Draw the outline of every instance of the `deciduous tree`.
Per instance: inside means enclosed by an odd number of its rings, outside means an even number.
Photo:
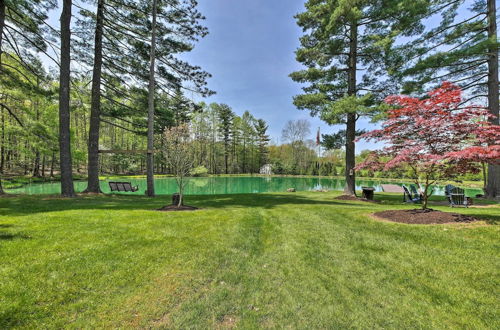
[[[172,171],[179,189],[179,204],[176,206],[181,207],[183,204],[183,200],[184,190],[188,182],[188,178],[194,166],[194,156],[192,140],[192,136],[188,124],[183,124],[178,126],[166,129],[163,135],[164,143],[164,147],[163,151],[168,164]]]
[[[428,97],[420,99],[414,97],[397,95],[388,97],[385,102],[395,108],[388,111],[388,119],[382,124],[382,128],[365,134],[361,138],[372,139],[386,143],[387,147],[367,158],[358,168],[369,168],[375,170],[389,170],[397,167],[406,166],[412,169],[415,183],[422,186],[423,203],[421,208],[426,209],[431,185],[440,180],[452,178],[469,171],[480,171],[480,161],[499,162],[500,158],[500,126],[491,124],[488,120],[491,116],[487,109],[472,105],[464,107],[461,105],[463,101],[462,90],[457,86],[445,81],[441,87],[428,93]],[[388,157],[386,162],[380,161],[380,156]]]
[[[420,18],[428,20],[437,16],[441,18],[439,24],[423,31],[417,39],[396,46],[390,57],[392,65],[389,69],[390,74],[404,81],[404,93],[422,92],[430,86],[435,86],[445,80],[453,82],[460,86],[464,92],[464,103],[471,101],[475,102],[484,101],[492,115],[491,119],[493,124],[499,125],[499,44],[497,28],[497,15],[496,0],[442,0],[432,2],[426,15]],[[489,164],[487,191],[489,197],[494,197],[500,194],[500,167],[496,164]]]

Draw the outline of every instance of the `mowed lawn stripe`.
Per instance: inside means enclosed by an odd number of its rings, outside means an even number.
[[[194,212],[159,212],[153,210],[167,203],[160,198],[152,200],[142,197],[89,197],[72,200],[9,197],[0,201],[0,254],[2,261],[0,268],[0,326],[5,327],[156,327],[179,328],[232,327],[250,328],[261,327],[327,328],[336,327],[381,327],[390,328],[413,327],[489,327],[498,325],[498,226],[489,224],[421,226],[376,221],[368,215],[377,210],[412,207],[399,204],[399,196],[383,195],[383,202],[379,204],[334,200],[338,193],[311,193],[202,196],[189,196],[186,202],[202,208]],[[464,213],[484,215],[489,219],[498,218],[498,207],[479,209],[457,210]],[[19,209],[19,205],[29,205],[28,209]]]

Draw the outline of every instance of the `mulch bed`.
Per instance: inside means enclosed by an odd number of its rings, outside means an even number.
[[[461,214],[449,212],[445,212],[429,209],[426,210],[416,209],[410,210],[392,210],[377,212],[372,215],[382,218],[389,221],[401,223],[414,224],[433,224],[456,223],[471,223],[469,222],[479,221],[479,219],[469,216]]]
[[[183,205],[180,207],[179,207],[176,205],[168,205],[161,208],[157,209],[157,211],[192,211],[200,209],[198,208],[193,206]]]
[[[378,202],[374,200],[369,200],[365,198],[358,197],[350,195],[342,195],[337,197],[336,197],[333,199],[339,200],[356,201],[373,202]]]

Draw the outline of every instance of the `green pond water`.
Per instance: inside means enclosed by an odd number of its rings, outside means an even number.
[[[322,189],[342,191],[345,183],[344,179],[334,178],[302,177],[288,177],[272,176],[268,177],[260,176],[243,176],[223,177],[203,177],[191,178],[186,189],[186,194],[191,195],[224,194],[258,193],[265,192],[283,192],[290,188],[294,188],[298,191],[309,191]],[[7,190],[11,193],[22,194],[60,194],[60,185],[57,181],[52,183],[34,183]],[[167,178],[163,177],[155,179],[155,192],[160,195],[166,195],[174,193],[178,190],[174,178]],[[125,193],[130,194],[140,195],[145,193],[146,183],[146,178],[125,178],[120,180],[105,180],[101,181],[101,188],[104,193],[110,193],[108,181],[123,181],[130,182],[134,185],[139,186],[139,191],[134,193]],[[387,183],[395,183],[375,180],[358,180],[355,185],[359,191],[362,186],[369,186],[373,187],[378,191],[382,191],[380,184]],[[78,180],[75,184],[75,191],[80,192],[86,188],[86,182]],[[466,194],[473,198],[476,194],[482,193],[482,189],[466,189]],[[437,185],[434,189],[434,195],[444,195],[444,188]]]

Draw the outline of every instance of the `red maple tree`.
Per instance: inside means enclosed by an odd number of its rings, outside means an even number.
[[[423,199],[422,208],[426,209],[431,186],[440,180],[453,178],[460,174],[480,171],[482,164],[500,161],[500,126],[491,124],[488,120],[491,116],[485,108],[474,105],[462,106],[462,92],[459,87],[449,82],[444,82],[440,87],[428,93],[426,97],[422,99],[401,95],[388,96],[385,101],[391,108],[387,113],[387,118],[380,129],[366,133],[359,138],[384,142],[387,146],[381,150],[375,152],[362,163],[357,166],[358,169],[367,168],[374,170],[388,170],[398,167],[411,167],[414,181],[421,189]]]

